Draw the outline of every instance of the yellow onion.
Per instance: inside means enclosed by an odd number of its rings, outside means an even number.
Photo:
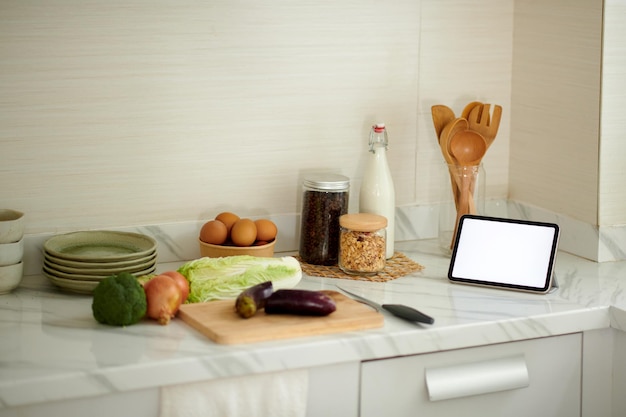
[[[165,325],[169,323],[170,319],[176,315],[182,302],[182,293],[180,287],[173,278],[165,275],[158,275],[145,283],[144,288],[146,294],[147,306],[147,316],[158,321],[160,325]]]

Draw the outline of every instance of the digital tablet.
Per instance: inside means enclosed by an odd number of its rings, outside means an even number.
[[[460,283],[539,293],[547,293],[552,286],[553,270],[559,241],[559,228],[558,224],[472,215],[464,215],[460,219],[448,273],[449,280]]]

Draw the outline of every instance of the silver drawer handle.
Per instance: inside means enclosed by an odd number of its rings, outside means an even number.
[[[425,370],[425,377],[430,401],[436,401],[515,389],[527,387],[529,383],[529,378],[527,366],[524,357],[518,356],[467,364]]]

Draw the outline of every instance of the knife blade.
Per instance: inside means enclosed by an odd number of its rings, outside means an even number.
[[[357,300],[374,308],[378,311],[385,310],[389,312],[395,316],[411,322],[418,322],[428,324],[433,324],[435,319],[409,306],[398,304],[380,304],[347,290],[337,285],[335,286],[340,289],[340,290],[348,294]]]

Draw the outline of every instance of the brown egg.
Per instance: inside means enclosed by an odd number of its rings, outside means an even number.
[[[267,219],[261,219],[254,221],[257,229],[257,240],[269,242],[276,238],[277,232],[277,226],[271,221]]]
[[[240,218],[239,216],[231,212],[222,212],[215,217],[215,220],[218,220],[225,224],[227,228],[229,234],[230,234],[232,227]]]
[[[256,239],[257,231],[255,223],[250,219],[243,218],[239,220],[232,226],[231,233],[231,239],[233,243],[237,246],[251,246]]]
[[[228,234],[227,228],[225,224],[218,220],[210,220],[203,225],[200,232],[200,238],[203,242],[212,244],[221,245],[227,240]]]

